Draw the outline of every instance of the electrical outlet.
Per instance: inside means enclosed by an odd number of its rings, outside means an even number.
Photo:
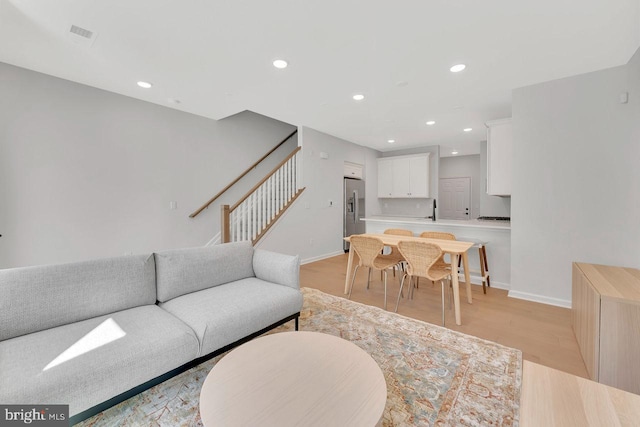
[[[329,207],[332,207],[333,206],[333,202],[334,201],[330,200],[328,202]]]
[[[417,203],[416,206],[417,209],[420,209],[421,206],[420,203]]]
[[[310,246],[313,246],[314,242],[314,239],[310,239]]]

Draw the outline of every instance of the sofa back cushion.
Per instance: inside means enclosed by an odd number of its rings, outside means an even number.
[[[249,241],[216,245],[209,247],[204,247],[173,250],[156,253],[157,295],[158,301],[165,302],[182,295],[209,288],[234,281],[255,276],[252,264],[254,249]]]
[[[38,266],[0,270],[0,341],[19,336],[143,305],[154,304],[156,299],[154,259],[152,255],[135,255],[56,265]]]

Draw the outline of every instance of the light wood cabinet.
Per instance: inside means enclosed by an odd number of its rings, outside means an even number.
[[[429,153],[425,154],[379,158],[378,161],[378,198],[429,198]]]
[[[486,123],[487,131],[487,194],[499,196],[511,196],[512,171],[512,153],[513,137],[512,133],[511,118],[492,121]]]
[[[577,341],[590,378],[597,380],[598,376],[598,372],[600,327],[600,297],[598,293],[586,278],[581,269],[574,262],[573,266],[572,285],[572,322]]]
[[[640,270],[629,268],[580,263],[574,263],[572,275],[572,323],[578,344],[589,375],[595,381],[628,391],[640,394],[640,308]]]

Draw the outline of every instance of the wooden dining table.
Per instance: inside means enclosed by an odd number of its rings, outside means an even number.
[[[461,256],[464,270],[467,298],[468,303],[472,304],[472,297],[469,273],[467,251],[476,243],[463,241],[426,238],[411,236],[403,236],[388,234],[371,234],[367,233],[361,235],[371,237],[375,237],[381,240],[385,246],[397,247],[399,241],[418,241],[432,243],[437,245],[442,249],[443,253],[449,254],[452,272],[452,285],[454,297],[454,305],[455,321],[457,325],[461,325],[460,302],[459,293],[458,260]],[[353,251],[350,245],[345,283],[344,293],[348,295],[353,265]],[[349,242],[351,237],[345,237],[344,240]]]

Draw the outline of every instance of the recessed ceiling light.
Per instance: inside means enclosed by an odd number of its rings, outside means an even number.
[[[463,71],[466,67],[466,65],[464,64],[457,64],[453,66],[450,69],[451,72],[456,73]]]
[[[396,86],[399,87],[404,87],[408,85],[408,82],[406,81],[398,81],[397,83],[396,81]]]
[[[434,125],[435,123],[435,121],[431,120],[432,121],[427,121],[426,124],[430,126]]]
[[[453,155],[457,155],[458,153],[458,151],[452,151],[451,154]]]
[[[288,66],[288,62],[284,60],[280,59],[277,59],[273,61],[273,66],[277,68],[282,69],[286,68]]]
[[[138,81],[137,84],[140,87],[147,89],[151,88],[153,85],[151,83],[143,81]]]
[[[395,140],[393,139],[389,139],[387,142],[391,144],[395,143]]]
[[[353,99],[357,101],[360,101],[364,99],[364,95],[360,94],[355,94],[357,95],[353,95]]]
[[[464,128],[463,130],[464,132],[468,132],[472,131],[472,128]]]

